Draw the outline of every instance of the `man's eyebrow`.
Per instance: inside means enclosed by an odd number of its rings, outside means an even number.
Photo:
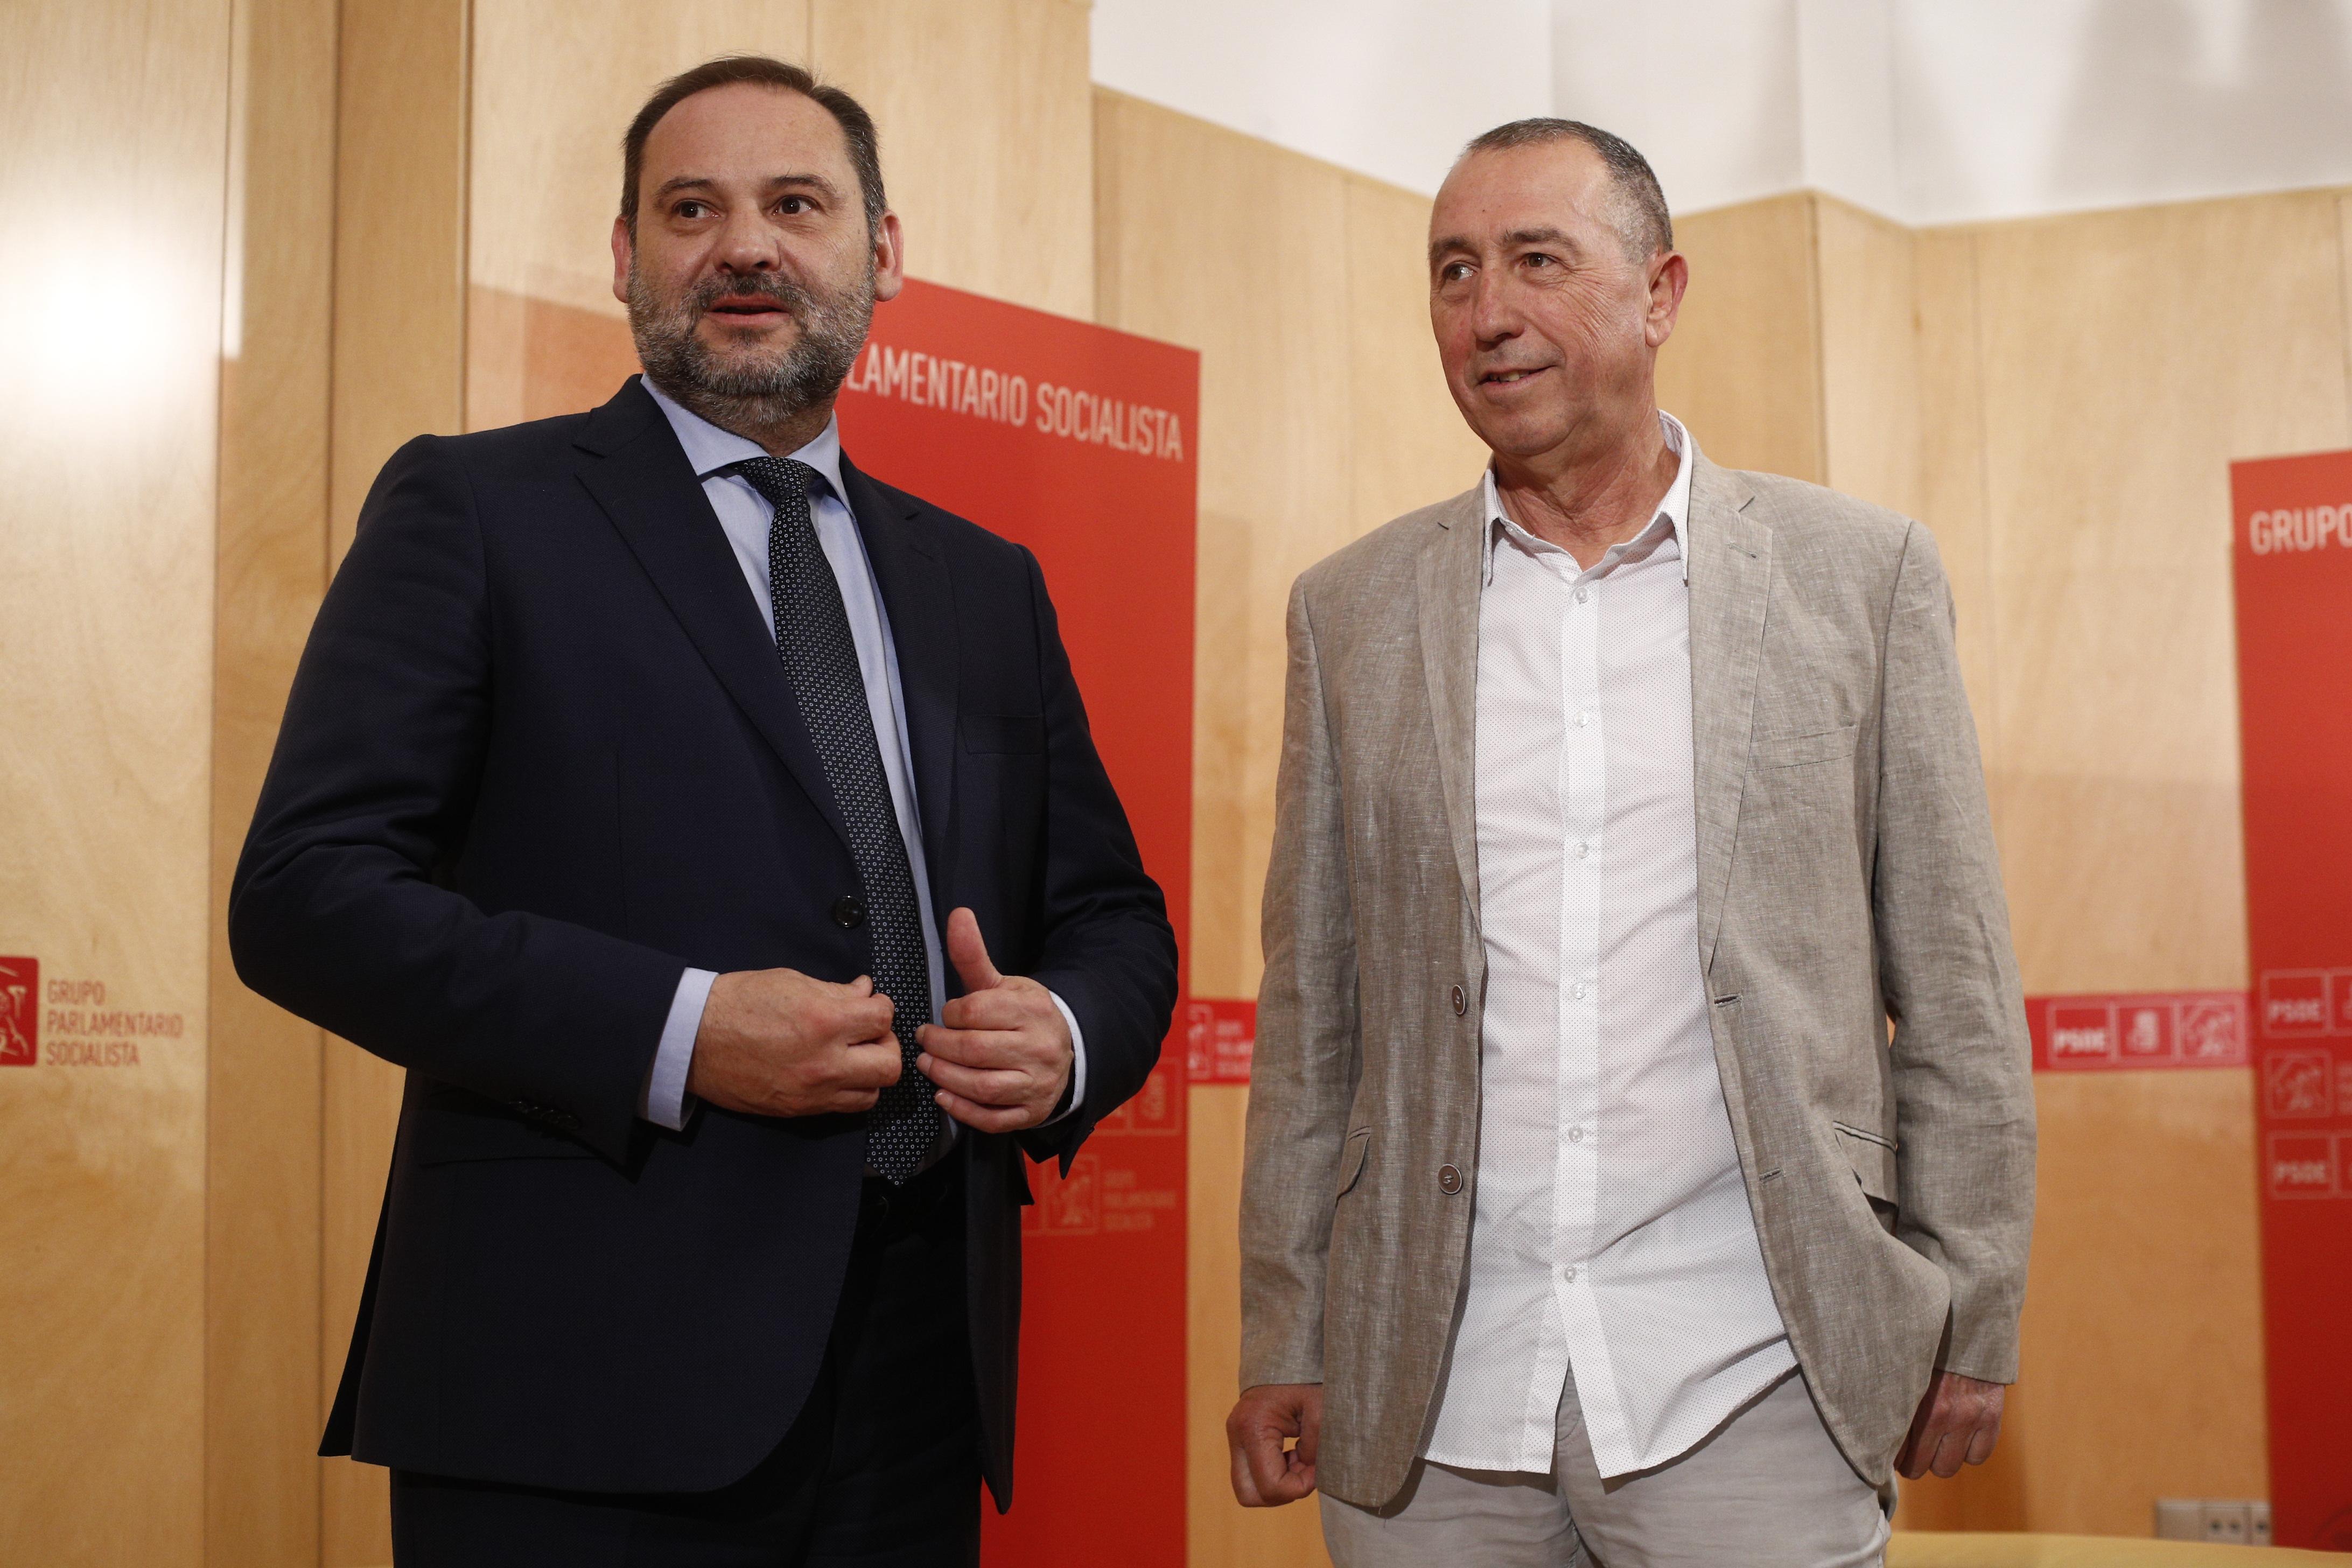
[[[799,187],[813,189],[830,199],[838,196],[837,187],[822,176],[812,173],[790,173],[771,176],[765,184],[772,190]],[[656,192],[656,201],[687,190],[714,188],[719,182],[709,176],[699,175],[679,175],[664,182]]]
[[[1555,226],[1538,226],[1510,231],[1500,237],[1505,247],[1515,248],[1532,246],[1555,246],[1580,255],[1580,247],[1575,238],[1565,231]],[[1454,235],[1433,241],[1429,248],[1429,262],[1433,267],[1447,254],[1456,252],[1475,254],[1477,246],[1466,236]]]

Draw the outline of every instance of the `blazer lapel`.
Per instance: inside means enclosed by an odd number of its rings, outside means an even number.
[[[707,663],[847,847],[848,835],[772,641],[715,514],[660,408],[633,378],[613,400],[592,414],[574,444],[589,457],[577,470],[583,484],[609,517]]]
[[[959,630],[951,574],[929,531],[921,525],[919,503],[866,477],[845,455],[842,461],[843,482],[882,598],[896,654],[914,774],[914,791],[935,906],[942,921],[952,815],[953,763],[958,729]]]
[[[1418,557],[1417,596],[1419,631],[1430,709],[1435,733],[1444,800],[1461,878],[1475,924],[1480,918],[1475,784],[1476,689],[1479,613],[1486,520],[1481,517],[1483,485],[1443,505]]]
[[[1698,457],[1694,472],[1686,552],[1689,574],[1689,610],[1697,840],[1699,944],[1703,965],[1711,963],[1723,911],[1746,773],[1770,582],[1772,533],[1769,524],[1746,514],[1754,494],[1732,474]]]

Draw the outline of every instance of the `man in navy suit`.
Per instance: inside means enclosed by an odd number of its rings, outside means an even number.
[[[853,100],[793,67],[751,56],[714,61],[664,85],[629,129],[614,272],[646,374],[592,414],[405,446],[383,468],[312,634],[234,888],[229,930],[240,974],[260,993],[410,1070],[364,1301],[322,1449],[392,1467],[395,1554],[404,1564],[964,1563],[976,1558],[981,1479],[1009,1506],[1024,1152],[1064,1159],[1151,1070],[1174,1003],[1173,934],[1093,744],[1038,566],[1028,552],[864,475],[841,449],[832,408],[878,301],[901,286],[900,225],[885,205],[873,122]]]

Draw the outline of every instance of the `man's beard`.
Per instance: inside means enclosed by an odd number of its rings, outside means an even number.
[[[713,424],[740,434],[782,426],[835,397],[866,337],[875,301],[876,277],[870,263],[852,287],[825,299],[778,276],[713,276],[670,303],[658,299],[632,262],[627,309],[636,352],[648,379],[686,407]],[[795,319],[800,329],[790,347],[779,351],[745,349],[721,357],[700,341],[696,329],[713,300],[729,297],[758,296],[773,301]]]

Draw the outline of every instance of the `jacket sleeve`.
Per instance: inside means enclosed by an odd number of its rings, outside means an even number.
[[[2013,1381],[2032,1210],[2035,1138],[2029,1039],[1978,745],[1956,653],[1953,603],[1931,534],[1915,523],[1906,537],[1885,636],[1874,897],[1881,989],[1894,1028],[1890,1051],[1897,1120],[1899,1238],[1944,1269],[1952,1289],[1951,1320],[1939,1366],[1996,1384]]]
[[[1168,1033],[1178,988],[1177,946],[1160,889],[1146,871],[1127,816],[1093,742],[1086,710],[1059,634],[1056,616],[1035,558],[1025,552],[1040,662],[1049,773],[1042,885],[1043,914],[1040,956],[1031,976],[1060,996],[1078,1021],[1086,1041],[1088,1071],[1085,1101],[1062,1119],[1021,1135],[1023,1146],[1035,1159],[1059,1158],[1065,1173],[1095,1123],[1139,1091],[1159,1058]]]
[[[614,936],[520,910],[486,911],[451,886],[488,748],[497,683],[492,604],[483,536],[467,476],[447,443],[426,437],[406,445],[385,465],[362,510],[355,542],[325,597],[297,674],[274,756],[233,881],[227,931],[238,976],[263,996],[393,1062],[511,1105],[619,1159],[631,1138],[640,1090],[685,964]]]
[[[1328,725],[1321,668],[1304,582],[1290,596],[1284,739],[1277,779],[1275,834],[1261,918],[1265,961],[1248,1108],[1241,1220],[1242,1386],[1322,1382],[1326,1287],[1339,1164],[1360,1068],[1356,937],[1350,903],[1339,764]]]

